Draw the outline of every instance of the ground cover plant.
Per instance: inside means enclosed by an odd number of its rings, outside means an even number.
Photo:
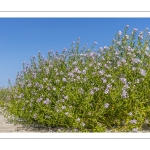
[[[69,50],[64,49],[62,53],[53,53],[53,51],[48,52],[48,56],[46,60],[39,51],[38,58],[38,63],[35,61],[36,57],[31,58],[31,65],[23,63],[23,69],[17,76],[15,86],[12,86],[9,80],[9,88],[5,89],[7,92],[7,97],[0,98],[1,100],[1,106],[6,108],[7,112],[8,112],[17,118],[24,120],[24,124],[38,124],[47,127],[58,127],[71,128],[78,131],[85,132],[104,132],[108,129],[112,129],[114,131],[122,131],[126,132],[131,131],[135,132],[142,129],[143,125],[149,125],[150,113],[150,54],[149,49],[150,45],[150,33],[147,28],[142,32],[137,35],[138,31],[135,27],[129,36],[127,32],[129,26],[127,25],[122,32],[120,31],[116,34],[111,46],[100,47],[97,51],[92,51],[97,42],[96,41],[90,49],[86,49],[87,45],[85,45],[80,51],[80,38],[78,38],[77,42],[72,44]]]

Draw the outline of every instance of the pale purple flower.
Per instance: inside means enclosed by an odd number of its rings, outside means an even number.
[[[77,72],[79,70],[77,66],[74,70],[74,72]]]
[[[109,68],[107,64],[104,64],[105,69],[106,68]]]
[[[121,41],[118,41],[117,44],[120,45],[121,45]]]
[[[90,68],[93,64],[91,63],[89,64]]]
[[[29,82],[27,86],[30,87],[33,85],[30,83]]]
[[[77,70],[77,73],[80,74],[82,72],[79,70]]]
[[[45,82],[49,79],[46,78],[44,78],[43,81]]]
[[[145,76],[146,75],[146,71],[142,69],[140,69],[140,72],[142,76]]]
[[[67,112],[65,112],[65,115],[68,116],[70,114]]]
[[[100,78],[104,81],[102,82],[105,83],[108,81],[104,78]]]
[[[67,82],[66,78],[61,79],[65,82]]]
[[[127,80],[128,79],[121,77],[123,78],[120,78],[121,81],[125,84],[126,84]]]
[[[71,72],[69,72],[68,75],[72,77],[74,77],[74,74]]]
[[[143,33],[143,31],[140,31],[140,35],[144,34]]]
[[[135,69],[136,71],[136,67],[132,67],[133,72]]]
[[[107,103],[103,106],[106,108],[110,107],[109,106],[109,104]]]
[[[122,94],[122,98],[127,98],[128,96],[127,91],[126,93],[125,89],[123,89]]]
[[[104,93],[107,94],[109,93],[109,89],[107,87]]]
[[[83,81],[86,82],[87,80],[87,78],[83,78]]]
[[[82,122],[81,124],[84,128],[85,125],[86,124]]]
[[[35,78],[36,78],[36,73],[32,73],[32,77]]]
[[[129,36],[127,35],[125,35],[126,39],[129,39]]]
[[[80,120],[80,118],[77,118],[76,121],[79,122]]]
[[[63,75],[63,73],[64,72],[60,71],[60,74]]]
[[[99,51],[102,52],[103,50],[102,46],[101,48],[100,46]]]
[[[46,74],[49,74],[49,68],[46,68],[45,72],[46,70]]]
[[[133,115],[132,112],[129,112],[129,115],[132,116]]]
[[[117,33],[120,35],[122,35],[122,32],[120,31]]]
[[[108,89],[112,87],[113,86],[109,83],[107,86]]]
[[[42,90],[44,86],[41,84],[39,86]]]
[[[134,32],[138,31],[138,29],[136,28],[134,28],[133,31]]]
[[[36,102],[38,102],[38,103],[42,101],[44,99],[41,97],[39,98],[38,98]]]
[[[94,44],[99,44],[96,42],[94,42]]]
[[[83,94],[84,92],[84,91],[81,87],[78,91],[79,93]]]
[[[64,97],[64,99],[68,99],[68,95]]]
[[[62,106],[62,109],[66,109],[66,106]]]
[[[129,25],[126,25],[126,28],[129,28]]]
[[[37,88],[39,85],[39,83],[36,82],[35,85]]]
[[[103,64],[99,63],[96,65],[100,66]]]
[[[122,58],[121,62],[126,63],[126,62],[125,58]]]
[[[47,105],[51,102],[48,98],[43,102],[43,103]]]
[[[112,82],[114,83],[114,80],[112,78],[111,81]]]
[[[117,65],[118,67],[121,66],[121,62],[119,61],[117,61]]]
[[[94,86],[94,90],[99,91],[99,88],[95,87]]]
[[[57,79],[56,82],[57,83],[59,83],[61,81]]]
[[[33,114],[35,115],[32,117],[37,118],[37,114]]]
[[[19,97],[18,95],[18,98],[23,98],[24,94],[22,92]]]
[[[132,124],[136,124],[137,122],[138,121],[134,119],[129,122]]]
[[[92,96],[94,93],[94,91],[92,89],[90,93]]]
[[[138,129],[137,128],[133,128],[132,131],[134,132],[138,132]]]
[[[139,39],[143,39],[143,36],[141,35],[138,36]]]
[[[83,69],[82,74],[86,74],[86,70],[84,70]]]
[[[101,69],[99,72],[100,75],[103,75],[104,73],[103,69],[102,71]]]
[[[147,125],[149,122],[149,120],[146,119],[145,122]]]
[[[56,89],[54,86],[53,88],[54,92]]]
[[[139,79],[138,80],[137,78],[136,83],[139,83]]]
[[[129,84],[125,84],[123,87],[123,89],[131,88],[127,85]]]

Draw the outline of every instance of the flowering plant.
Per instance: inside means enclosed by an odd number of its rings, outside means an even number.
[[[31,60],[31,66],[23,64],[23,68],[22,72],[18,74],[15,85],[10,87],[7,91],[7,98],[5,98],[5,106],[8,112],[12,114],[16,117],[25,121],[26,124],[39,124],[48,127],[50,126],[55,127],[62,127],[76,129],[83,132],[102,132],[110,129],[120,131],[134,131],[141,130],[144,124],[149,124],[150,114],[150,98],[149,94],[150,88],[150,55],[149,50],[150,36],[150,32],[148,32],[148,28],[143,32],[136,36],[138,30],[134,28],[130,35],[126,34],[129,27],[127,24],[123,32],[119,31],[113,40],[111,46],[100,47],[96,52],[92,52],[93,47],[98,43],[96,41],[91,48],[86,50],[87,44],[85,46],[80,52],[79,49],[80,38],[79,37],[75,45],[72,43],[70,50],[64,49],[60,56],[57,51],[55,55],[52,51],[48,52],[48,56],[46,60],[39,51],[38,58],[38,65],[35,61],[35,55]]]

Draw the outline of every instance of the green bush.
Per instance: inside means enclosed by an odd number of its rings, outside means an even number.
[[[78,37],[76,44],[72,43],[70,50],[64,49],[60,56],[56,51],[56,54],[50,51],[47,58],[42,57],[41,53],[38,54],[38,64],[35,60],[35,55],[31,60],[31,66],[23,64],[23,68],[22,72],[18,74],[15,85],[12,87],[10,82],[10,90],[7,96],[7,111],[17,117],[23,120],[28,124],[37,124],[49,127],[62,127],[76,129],[82,132],[103,132],[107,129],[111,129],[119,131],[134,131],[141,130],[144,124],[149,124],[150,112],[150,98],[149,94],[150,90],[150,64],[149,43],[150,32],[148,32],[148,28],[137,36],[137,29],[133,29],[130,35],[127,35],[128,26],[125,26],[123,33],[119,31],[113,40],[110,47],[105,46],[104,48],[100,47],[97,51],[91,51],[97,43],[95,42],[91,48],[86,50],[86,46],[81,50],[79,50],[79,44],[80,40]]]

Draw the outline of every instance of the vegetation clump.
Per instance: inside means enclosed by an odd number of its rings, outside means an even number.
[[[70,50],[64,49],[61,55],[50,50],[47,59],[43,58],[40,51],[38,55],[38,64],[35,60],[36,57],[31,58],[31,65],[23,63],[23,71],[17,75],[16,82],[13,87],[9,81],[10,86],[9,89],[5,89],[7,92],[7,97],[1,99],[1,106],[5,107],[9,113],[14,115],[17,118],[24,120],[26,124],[38,124],[47,127],[60,127],[76,129],[82,132],[104,132],[109,129],[126,132],[131,131],[136,131],[141,130],[144,124],[149,125],[150,113],[150,54],[149,49],[150,37],[150,33],[147,28],[137,36],[137,30],[135,27],[129,36],[127,32],[129,26],[128,25],[124,28],[123,33],[119,31],[113,40],[111,46],[100,47],[97,51],[92,51],[93,47],[98,43],[96,41],[90,49],[86,49],[86,44],[81,51],[79,48],[80,38],[78,38],[76,44],[72,43]]]

